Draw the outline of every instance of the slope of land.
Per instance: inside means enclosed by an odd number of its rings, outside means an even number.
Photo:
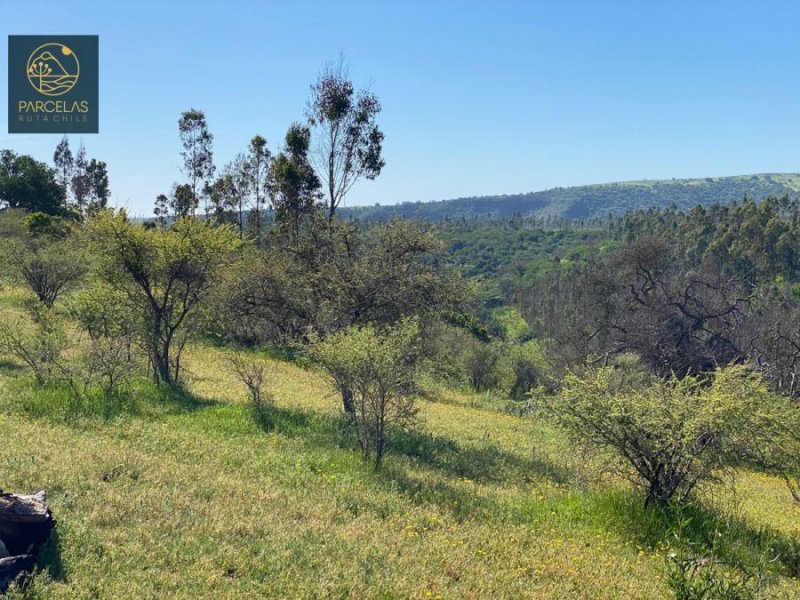
[[[340,209],[342,216],[367,220],[385,220],[394,216],[429,221],[468,219],[482,217],[510,217],[515,215],[573,219],[605,218],[609,215],[618,216],[634,209],[676,206],[681,209],[689,209],[695,206],[739,201],[746,197],[759,200],[767,196],[800,195],[800,173],[764,174],[692,179],[650,180],[611,183],[552,189],[538,192],[510,195],[473,197],[431,202],[410,202],[386,206],[349,207]]]
[[[76,411],[62,390],[36,388],[23,368],[8,357],[0,357],[0,481],[5,489],[26,492],[45,487],[59,526],[42,561],[43,566],[24,598],[217,598],[242,597],[475,598],[667,598],[665,577],[667,526],[621,483],[596,479],[564,437],[539,420],[504,413],[505,399],[433,388],[423,401],[415,432],[394,437],[394,452],[379,471],[360,461],[354,442],[339,420],[337,398],[318,373],[258,354],[270,370],[271,391],[276,403],[272,427],[264,429],[253,421],[225,358],[234,350],[199,344],[189,348],[187,368],[193,375],[185,393],[143,390],[132,403],[104,416]],[[745,554],[768,539],[791,543],[800,530],[799,514],[781,480],[758,474],[741,472],[737,497],[720,488],[707,507],[728,542]],[[789,598],[800,594],[797,582],[781,577],[771,591]],[[7,289],[0,296],[0,312],[17,312],[18,297]]]

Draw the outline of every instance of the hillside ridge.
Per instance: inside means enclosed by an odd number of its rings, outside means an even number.
[[[536,216],[544,218],[589,219],[620,215],[635,209],[675,206],[681,209],[689,209],[698,204],[729,203],[748,198],[759,200],[769,196],[800,196],[800,173],[764,173],[748,175],[660,180],[635,180],[566,187],[558,187],[536,192],[455,198],[447,200],[340,208],[340,214],[346,218],[381,221],[397,216],[426,221],[484,217]]]

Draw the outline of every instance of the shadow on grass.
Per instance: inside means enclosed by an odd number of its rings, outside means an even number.
[[[189,413],[220,405],[218,401],[199,397],[178,386],[156,385],[147,381],[135,381],[129,388],[110,394],[105,394],[98,388],[91,388],[77,393],[66,382],[58,381],[40,385],[35,383],[32,378],[20,378],[14,382],[14,401],[7,404],[8,408],[34,418],[55,418],[62,422],[69,423],[84,419],[110,420],[122,416],[131,416],[155,418],[171,415]]]
[[[23,367],[17,363],[3,359],[0,359],[0,375],[16,375],[23,371]]]
[[[774,560],[784,566],[786,576],[795,577],[800,575],[800,540],[768,528],[757,528],[736,517],[719,513],[711,508],[696,502],[682,505],[655,505],[645,508],[641,496],[629,491],[614,490],[601,493],[591,499],[588,514],[602,527],[613,531],[643,547],[655,548],[661,543],[676,544],[709,554],[713,551],[726,563],[745,569],[755,570],[765,560]]]
[[[482,447],[464,446],[449,438],[411,430],[394,430],[388,435],[389,455],[403,456],[420,465],[443,472],[449,476],[481,482],[518,482],[535,475],[560,484],[568,482],[574,474],[566,468],[540,457],[523,457],[500,449],[492,445]],[[334,416],[273,406],[266,406],[259,409],[251,408],[254,420],[264,431],[272,431],[291,437],[302,437],[315,446],[330,446],[358,450],[354,424],[343,415]]]
[[[561,484],[567,483],[575,475],[572,471],[561,465],[552,462],[542,457],[526,457],[505,451],[492,444],[480,447],[470,446],[462,446],[450,438],[410,430],[395,432],[390,440],[391,452],[409,457],[430,467],[445,471],[451,475],[480,482],[502,482],[507,481],[518,482],[533,476],[538,476],[553,482]]]
[[[254,340],[231,340],[215,335],[207,335],[202,338],[202,342],[208,346],[213,348],[225,350],[233,350],[239,353],[245,353],[262,358],[267,358],[277,361],[297,364],[300,366],[306,366],[305,355],[302,346],[273,346],[260,344]]]
[[[42,548],[37,559],[37,566],[50,577],[53,581],[66,581],[66,571],[61,554],[62,545],[58,527],[54,528],[48,541]]]
[[[166,410],[167,414],[179,414],[197,411],[223,404],[217,400],[205,398],[192,393],[180,386],[156,385],[148,384],[147,388],[150,393],[141,394],[139,397],[140,403],[142,399],[149,400],[148,405]]]
[[[479,493],[474,485],[446,481],[446,477],[481,483],[517,483],[535,475],[556,483],[567,483],[574,474],[562,466],[537,457],[522,457],[502,450],[494,446],[477,447],[461,445],[449,438],[415,431],[395,431],[389,437],[389,455],[375,474],[377,482],[386,488],[404,495],[416,503],[432,503],[449,512],[459,521],[479,515],[494,520],[526,520],[525,514],[510,506],[505,506],[490,495]],[[353,423],[343,415],[335,416],[270,406],[256,410],[251,406],[252,416],[263,430],[301,439],[312,447],[338,447],[355,453],[359,450]],[[396,456],[411,460],[412,468],[408,469],[408,463],[396,460]],[[415,473],[413,465],[424,469]]]
[[[409,472],[396,463],[390,462],[385,463],[376,473],[384,487],[393,492],[403,494],[416,504],[432,504],[449,513],[458,521],[478,518],[488,520],[519,520],[525,517],[512,507],[504,505],[489,494],[477,494],[474,486],[454,485],[442,479],[418,476]]]
[[[344,415],[334,416],[288,408],[278,407],[274,405],[264,405],[260,407],[255,407],[251,405],[250,410],[253,419],[260,428],[266,432],[274,432],[292,438],[302,438],[315,447],[325,446],[356,450],[358,446],[355,436],[355,431],[352,424]]]

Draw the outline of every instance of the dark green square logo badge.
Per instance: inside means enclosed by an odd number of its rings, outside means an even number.
[[[9,133],[99,133],[98,109],[99,68],[98,49],[98,36],[16,36],[9,36],[8,69]]]

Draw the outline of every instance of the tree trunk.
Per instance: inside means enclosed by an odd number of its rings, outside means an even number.
[[[353,403],[353,394],[352,390],[345,389],[340,393],[342,394],[343,406],[345,413],[349,415],[355,415],[355,407]]]
[[[39,550],[49,538],[55,522],[45,502],[45,493],[42,491],[32,495],[16,495],[0,492],[0,554],[0,593],[4,593],[15,578],[20,574],[31,570]]]
[[[155,380],[157,384],[163,382],[170,386],[173,382],[172,374],[170,368],[168,355],[164,356],[161,351],[162,349],[152,350],[153,357]]]

